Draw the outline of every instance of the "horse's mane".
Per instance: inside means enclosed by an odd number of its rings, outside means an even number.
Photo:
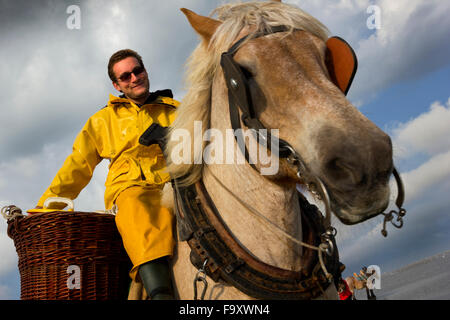
[[[273,1],[274,2],[251,2],[222,5],[214,10],[211,15],[217,14],[217,19],[223,23],[218,27],[209,44],[203,42],[199,44],[188,59],[186,64],[187,70],[185,76],[185,81],[187,85],[187,93],[182,100],[177,112],[177,117],[173,123],[169,134],[179,129],[187,130],[191,138],[191,161],[187,164],[176,164],[171,161],[170,155],[179,141],[169,141],[166,148],[168,170],[173,178],[183,177],[180,182],[185,185],[193,184],[201,178],[202,168],[202,155],[204,145],[202,139],[203,133],[194,137],[194,121],[201,121],[203,131],[209,128],[211,95],[211,86],[217,71],[220,66],[220,55],[229,49],[243,28],[251,26],[254,34],[261,31],[270,31],[271,27],[282,25],[287,26],[290,30],[299,29],[309,32],[325,41],[328,37],[328,29],[316,19],[300,9],[292,5]],[[196,150],[198,154],[194,154],[194,138],[198,139],[197,143],[202,146],[202,150]]]

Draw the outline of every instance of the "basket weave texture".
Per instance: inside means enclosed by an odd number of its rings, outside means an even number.
[[[51,212],[34,214],[30,216],[20,216],[8,221],[8,234],[14,241],[19,260],[18,264],[21,282],[21,300],[121,300],[127,298],[130,281],[128,274],[131,264],[123,246],[122,241],[115,224],[114,215],[89,212]]]

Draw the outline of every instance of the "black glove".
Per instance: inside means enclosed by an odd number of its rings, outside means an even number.
[[[158,144],[160,147],[163,151],[166,143],[166,136],[168,131],[168,127],[163,127],[156,123],[153,123],[141,136],[139,139],[139,143],[145,146],[149,146],[154,144]]]

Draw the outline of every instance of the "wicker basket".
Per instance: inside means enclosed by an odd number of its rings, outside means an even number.
[[[8,234],[14,241],[19,259],[18,264],[21,282],[21,299],[72,300],[119,300],[127,298],[130,281],[128,274],[131,264],[125,251],[114,221],[114,215],[101,213],[87,212],[51,212],[47,213],[39,213],[28,216],[19,215],[8,221]]]

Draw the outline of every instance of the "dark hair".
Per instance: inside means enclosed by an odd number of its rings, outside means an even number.
[[[116,52],[110,57],[108,65],[108,74],[110,78],[113,82],[117,82],[117,79],[115,74],[114,73],[113,68],[116,63],[128,57],[132,57],[136,58],[141,66],[145,69],[141,56],[136,52],[130,49],[123,49]]]

